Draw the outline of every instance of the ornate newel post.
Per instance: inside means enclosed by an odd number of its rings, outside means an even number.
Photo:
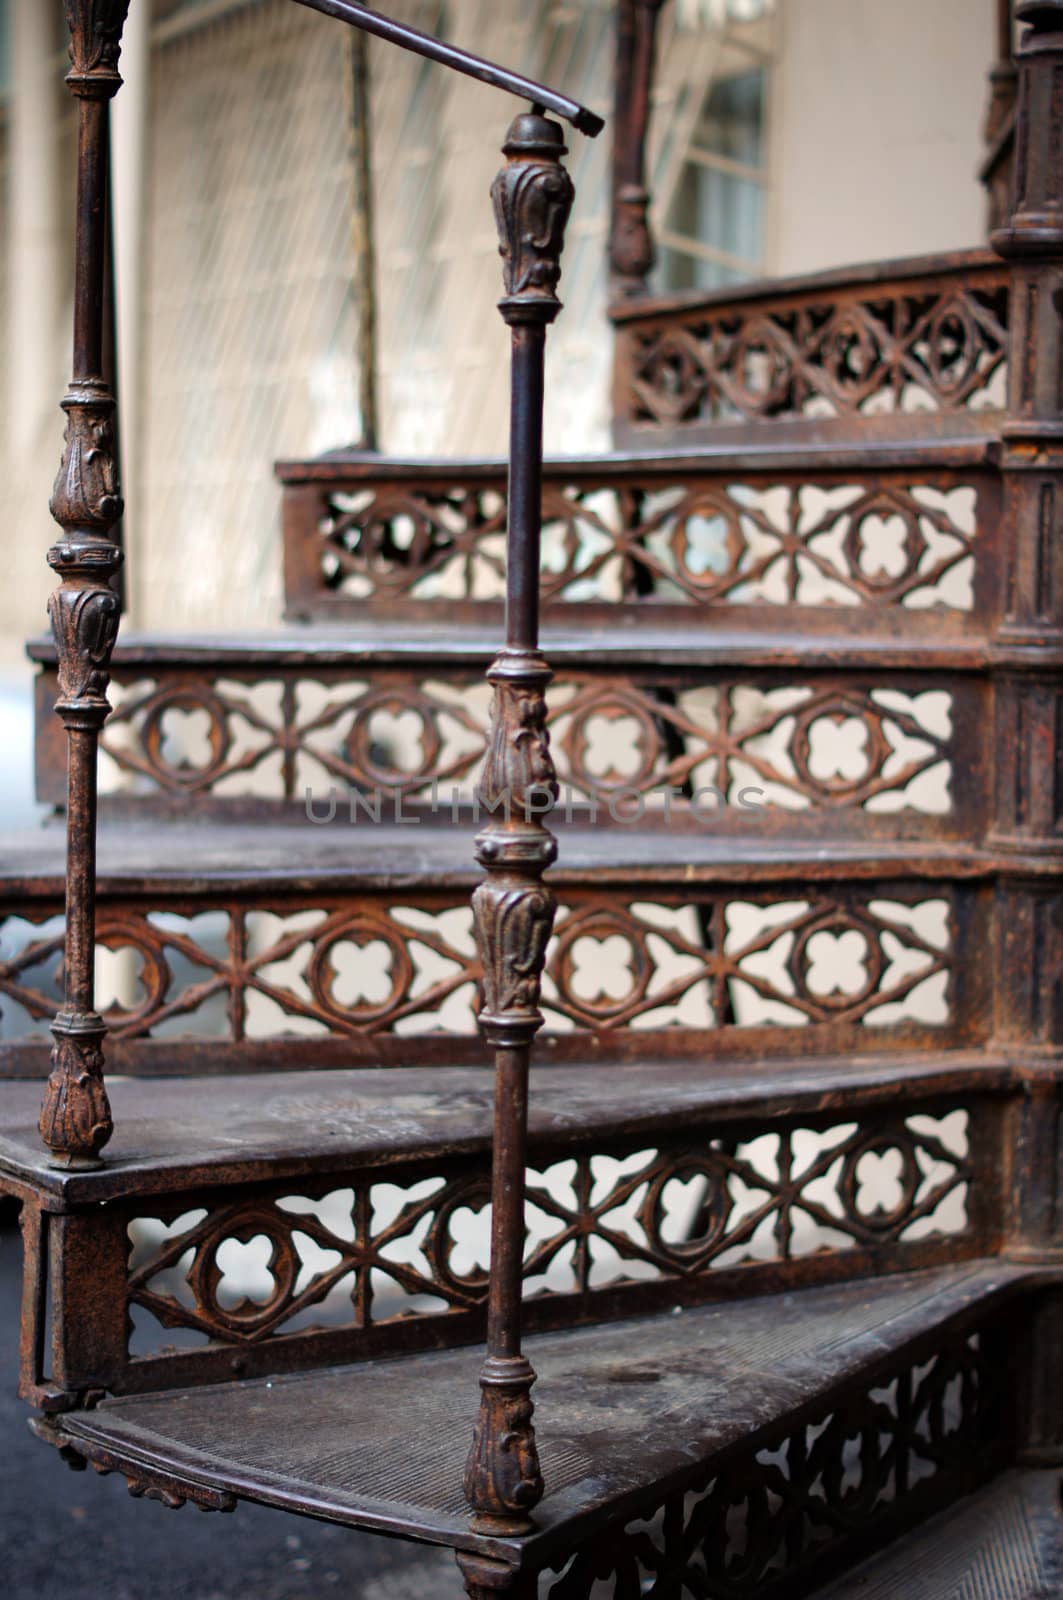
[[[1008,568],[997,642],[1002,664],[995,675],[998,763],[993,844],[1008,861],[999,882],[998,1038],[1017,1065],[1025,1090],[1015,1118],[1013,1192],[1009,1253],[1020,1259],[1063,1265],[1063,744],[1063,109],[1058,86],[1063,80],[1063,0],[1019,0],[1015,13],[1026,28],[1017,53],[1019,92],[1016,127],[1014,211],[1007,226],[992,237],[995,249],[1012,262],[1009,398],[1002,459]],[[1043,1295],[1030,1319],[1024,1449],[1028,1460],[1063,1459],[1063,1295]]]
[[[622,297],[644,293],[657,256],[647,214],[651,198],[645,183],[646,153],[655,67],[656,31],[664,0],[621,0],[616,9],[617,34],[614,103],[615,107],[610,245],[610,263],[614,292]]]
[[[481,1028],[497,1059],[492,1194],[492,1239],[486,1358],[481,1373],[480,1413],[465,1473],[465,1490],[478,1531],[511,1535],[531,1530],[530,1512],[544,1493],[532,1424],[534,1371],[520,1349],[528,1065],[533,1039],[543,1020],[538,1007],[541,975],[556,905],[541,877],[556,855],[556,842],[540,819],[557,795],[548,745],[544,692],[552,674],[538,647],[544,336],[561,307],[556,295],[564,230],[575,193],[561,161],[565,151],[561,127],[535,111],[513,121],[504,148],[508,160],[491,189],[501,241],[506,293],[499,306],[512,335],[512,393],[505,647],[487,673],[494,690],[491,737],[480,797],[492,819],[477,840],[477,857],[489,875],[472,897],[484,977]]]
[[[66,0],[72,67],[65,81],[78,102],[78,148],[73,376],[62,406],[67,416],[64,453],[51,499],[51,513],[63,531],[47,557],[61,581],[48,604],[58,656],[60,696],[55,709],[66,727],[68,742],[67,872],[64,1004],[53,1025],[55,1047],[38,1128],[55,1164],[65,1166],[94,1164],[113,1129],[103,1076],[104,1025],[94,1003],[96,819],[97,797],[96,762],[99,732],[110,708],[106,696],[109,662],[118,626],[120,602],[110,583],[123,557],[109,534],[122,514],[113,438],[115,401],[104,378],[104,299],[108,173],[107,108],[122,81],[116,68],[129,0]]]

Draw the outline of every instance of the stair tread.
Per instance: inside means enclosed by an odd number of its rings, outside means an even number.
[[[915,1339],[968,1318],[1021,1289],[1029,1271],[999,1263],[977,1263],[748,1300],[531,1337],[525,1347],[537,1371],[537,1427],[548,1493],[536,1514],[539,1531],[524,1541],[491,1540],[469,1533],[460,1485],[475,1404],[480,1349],[465,1348],[204,1388],[105,1401],[97,1410],[62,1418],[61,1431],[117,1458],[171,1471],[197,1485],[336,1521],[468,1548],[511,1547],[537,1566],[552,1548],[625,1511],[633,1496],[677,1480],[828,1395],[836,1386],[895,1358]]]
[[[637,629],[616,625],[620,607],[610,607],[610,620],[563,627],[546,621],[540,631],[542,649],[557,671],[608,666],[624,671],[643,666],[676,667],[831,667],[914,670],[937,664],[951,670],[980,670],[991,661],[989,638],[979,637],[967,615],[934,616],[932,632],[923,613],[897,617],[881,633],[847,631],[830,618],[806,616],[796,625],[793,611],[776,607],[768,627],[721,621],[718,611],[702,614],[699,620],[655,622],[652,604],[638,604]],[[293,623],[276,629],[223,634],[190,632],[121,633],[111,659],[116,667],[229,663],[234,667],[352,667],[358,664],[429,664],[440,670],[465,666],[481,673],[500,648],[498,624],[366,619],[342,627],[332,623]],[[34,661],[50,664],[57,660],[53,639],[42,635],[27,641],[27,653]]]
[[[814,468],[832,472],[889,466],[972,465],[991,463],[999,456],[999,442],[990,434],[974,435],[957,430],[955,436],[916,438],[901,443],[872,437],[856,442],[795,444],[782,438],[743,442],[739,448],[725,438],[697,448],[668,448],[657,450],[615,450],[592,456],[547,456],[543,471],[548,480],[565,474],[628,478],[634,469],[641,476],[662,476],[685,472],[710,471],[733,472]],[[420,457],[379,454],[351,445],[306,458],[284,458],[275,464],[276,477],[289,484],[349,478],[414,481],[450,477],[457,481],[504,477],[509,464],[500,457]],[[987,427],[998,421],[989,415]]]
[[[237,1181],[319,1174],[425,1156],[486,1153],[490,1147],[494,1082],[485,1048],[483,1066],[331,1069],[175,1078],[109,1080],[115,1132],[100,1168],[81,1171],[51,1168],[36,1130],[42,1086],[38,1081],[5,1082],[0,1096],[0,1172],[73,1203]],[[598,1134],[643,1136],[706,1119],[732,1121],[771,1104],[774,1115],[878,1103],[906,1091],[928,1097],[970,1079],[981,1093],[1006,1088],[1012,1077],[1004,1060],[975,1052],[936,1053],[785,1060],[757,1065],[680,1060],[532,1067],[528,1132],[532,1149],[547,1143],[554,1149]],[[608,1070],[609,1096],[602,1096],[603,1070]]]
[[[764,299],[773,301],[787,296],[864,285],[875,288],[919,278],[968,273],[985,267],[1001,271],[1001,257],[989,247],[982,244],[948,251],[865,260],[778,277],[764,276],[712,289],[671,290],[625,298],[610,307],[610,319],[619,324],[698,307],[715,307],[737,305]]]
[[[422,887],[471,889],[482,878],[470,826],[419,818],[408,804],[402,822],[360,820],[349,826],[346,800],[341,793],[333,825],[315,825],[309,821],[137,820],[101,824],[98,835],[98,885],[101,895],[135,891],[139,894],[221,888],[239,893],[283,887],[285,891]],[[824,837],[781,838],[768,834],[758,811],[747,812],[740,831],[720,832],[668,829],[622,824],[596,827],[566,825],[561,814],[549,819],[559,839],[558,861],[550,870],[550,881],[665,885],[791,879],[828,875],[847,880],[910,877],[986,878],[997,868],[997,853],[965,842]],[[65,871],[65,832],[60,826],[0,834],[0,885],[21,887],[29,895],[53,896],[61,892]],[[328,795],[320,794],[316,802],[323,810]]]
[[[1063,1591],[1063,1517],[1061,1513],[1059,1472],[1047,1471],[1008,1472],[992,1484],[936,1517],[919,1530],[816,1594],[816,1600],[1056,1600]]]

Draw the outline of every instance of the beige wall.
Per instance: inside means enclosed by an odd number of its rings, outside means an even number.
[[[141,400],[129,535],[135,622],[144,627],[267,626],[279,620],[280,558],[272,457],[340,445],[357,432],[354,320],[343,282],[349,268],[343,74],[328,23],[279,0],[256,0],[208,38],[210,73],[197,69],[194,42],[168,48],[168,66],[189,55],[183,80],[173,70],[151,107],[149,156],[153,151],[139,364]],[[995,0],[782,0],[783,40],[773,99],[770,272],[790,272],[975,243],[982,237],[983,198],[976,180]],[[460,454],[501,449],[505,440],[505,332],[494,309],[499,267],[486,193],[508,109],[500,97],[374,45],[374,120],[380,262],[381,406],[385,449]],[[9,426],[0,445],[0,477],[7,489],[6,583],[0,591],[0,661],[40,628],[50,579],[43,557],[54,533],[45,504],[59,454],[69,333],[70,108],[62,90],[59,40],[41,42],[37,0],[15,0],[28,64],[18,79],[6,150],[22,176],[5,187],[16,221],[4,229],[3,359]],[[569,453],[605,443],[609,338],[604,313],[606,139],[572,142],[580,199],[566,254],[563,294],[569,309],[551,339],[548,448]],[[452,34],[604,105],[610,83],[609,0],[449,0]],[[693,45],[665,17],[659,105],[676,119]],[[268,117],[268,141],[254,138],[255,97],[271,104],[265,23],[274,16],[285,31],[275,69],[287,86],[288,111]],[[394,0],[391,9],[429,28],[438,26],[440,0]],[[410,89],[419,73],[426,80],[423,138],[411,137]],[[177,222],[198,207],[202,225],[174,243]],[[277,260],[278,295],[255,297]],[[300,75],[293,46],[304,37],[314,45]],[[252,61],[242,36],[249,27],[261,46]],[[208,405],[202,380],[218,369]],[[325,331],[301,326],[312,311]],[[235,178],[217,203],[224,174]]]
[[[852,262],[971,246],[984,238],[984,199],[976,174],[981,152],[981,128],[987,100],[986,76],[994,54],[994,0],[783,0],[781,57],[773,104],[773,226],[768,269],[775,273],[805,272]]]

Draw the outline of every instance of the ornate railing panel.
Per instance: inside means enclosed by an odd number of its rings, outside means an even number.
[[[808,880],[818,872],[810,857],[799,883],[728,888],[553,884],[559,907],[541,989],[550,1058],[611,1060],[667,1054],[773,1056],[967,1044],[986,1037],[985,965],[972,958],[988,938],[985,895],[974,886],[882,879],[873,886]],[[371,891],[352,885],[344,891],[241,894],[205,887],[196,896],[102,898],[99,909],[100,989],[117,1071],[162,1073],[312,1066],[482,1061],[475,1034],[481,967],[475,948],[466,888]],[[62,907],[38,902],[8,906],[0,931],[0,1072],[34,1075],[42,1069],[42,1040],[61,1002]]]
[[[560,814],[608,825],[633,822],[768,833],[824,830],[885,837],[972,834],[984,813],[986,782],[977,734],[987,715],[987,687],[974,674],[746,671],[636,666],[629,670],[560,671],[550,694],[547,722],[561,793]],[[440,674],[438,661],[370,669],[304,666],[297,653],[274,670],[156,662],[117,662],[113,669],[113,712],[102,733],[102,789],[111,807],[184,811],[192,804],[220,815],[245,814],[248,806],[270,814],[394,821],[398,810],[446,823],[472,811],[489,733],[490,695],[479,673],[462,667]],[[46,803],[63,805],[61,753],[49,713],[55,682],[49,672],[41,683],[37,796]]]
[[[765,1275],[820,1279],[854,1266],[894,1270],[975,1254],[983,1244],[993,1186],[989,1167],[974,1164],[971,1111],[933,1106],[907,1114],[893,1112],[661,1134],[640,1143],[604,1138],[592,1147],[536,1160],[528,1170],[523,1274],[527,1306],[542,1326],[577,1312],[593,1320],[597,1299],[615,1312],[754,1289]],[[251,1193],[192,1193],[175,1200],[127,1202],[130,1261],[127,1297],[135,1330],[130,1348],[138,1359],[165,1357],[179,1328],[190,1350],[211,1343],[256,1347],[315,1330],[350,1330],[352,1357],[375,1331],[479,1311],[486,1304],[485,1215],[490,1209],[489,1172],[484,1160],[436,1160],[407,1171],[345,1174],[292,1191],[291,1180]]]
[[[779,607],[850,609],[877,616],[901,611],[923,621],[977,612],[993,591],[988,571],[998,512],[998,484],[986,465],[987,447],[958,446],[935,463],[891,465],[887,453],[827,457],[820,463],[740,458],[715,465],[709,457],[613,457],[594,462],[549,462],[544,473],[541,597],[547,613],[561,618],[571,606],[617,623],[617,606],[638,607],[640,616],[673,613],[687,625],[705,609],[732,608],[741,616],[765,608],[776,627]],[[339,454],[313,462],[279,467],[285,487],[286,594],[292,618],[392,615],[475,619],[500,605],[504,584],[505,473],[502,464],[406,462]]]
[[[791,437],[854,438],[873,437],[940,437],[994,425],[994,414],[1004,410],[1009,342],[1009,271],[992,252],[981,250],[940,257],[890,263],[701,294],[624,300],[612,309],[617,332],[614,407],[618,440],[707,437],[723,429],[735,436],[752,427],[760,438],[767,424],[783,424]]]

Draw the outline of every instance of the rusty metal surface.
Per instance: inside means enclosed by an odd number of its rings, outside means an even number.
[[[709,616],[718,625],[776,628],[787,611],[804,626],[849,624],[848,607],[873,628],[897,619],[926,629],[928,610],[991,612],[1001,599],[992,577],[998,535],[999,503],[991,439],[899,452],[868,447],[816,458],[782,450],[693,458],[688,453],[549,463],[544,477],[542,603],[548,623],[651,628],[667,620],[689,630]],[[364,623],[379,618],[475,623],[499,611],[504,584],[505,475],[499,465],[475,462],[405,462],[339,453],[306,464],[283,463],[286,609],[290,619],[345,617]],[[905,528],[902,561],[877,568],[869,534],[882,518],[898,518]],[[957,567],[967,576],[956,592]]]
[[[68,841],[63,1006],[53,1020],[52,1068],[41,1109],[40,1135],[58,1164],[92,1164],[111,1135],[112,1125],[103,1075],[105,1026],[96,1010],[94,995],[94,926],[97,741],[108,712],[108,666],[122,607],[112,582],[122,562],[122,552],[111,532],[122,516],[114,426],[115,401],[106,378],[104,290],[109,228],[109,102],[122,83],[117,68],[128,0],[72,0],[67,6],[71,68],[65,81],[77,103],[78,141],[72,379],[62,405],[67,418],[63,455],[49,507],[62,532],[47,557],[60,582],[48,605],[58,658],[59,697],[55,705],[66,735]]]
[[[725,670],[681,660],[678,664],[605,666],[586,645],[587,668],[569,667],[561,655],[546,715],[565,817],[604,828],[639,821],[643,826],[799,839],[810,833],[873,839],[976,837],[988,805],[989,775],[977,733],[989,714],[986,675],[952,670],[933,679],[908,659],[906,670]],[[139,664],[132,649],[113,670],[117,704],[100,741],[111,775],[102,815],[169,816],[187,822],[190,811],[221,820],[297,820],[307,813],[349,815],[357,793],[356,819],[384,823],[400,813],[443,825],[471,818],[488,744],[490,706],[476,671],[435,658],[423,663],[318,666],[312,653],[280,647],[273,666],[252,666],[236,641],[197,667],[169,663],[159,647]],[[59,805],[63,778],[50,732],[54,678],[46,672],[38,687],[37,798]],[[841,729],[860,745],[840,772],[825,751]],[[181,746],[180,728],[190,718],[198,723],[198,744]]]
[[[171,1193],[188,1188],[315,1176],[395,1161],[484,1154],[490,1129],[491,1082],[486,1063],[473,1067],[410,1068],[398,1081],[389,1069],[272,1072],[264,1083],[253,1076],[199,1077],[193,1097],[187,1081],[121,1079],[113,1087],[124,1121],[116,1130],[113,1156],[104,1168],[83,1173],[52,1169],[32,1141],[35,1084],[7,1084],[0,1102],[0,1160],[6,1181],[31,1185],[54,1203],[93,1204],[138,1194]],[[562,1072],[542,1064],[533,1069],[529,1125],[534,1148],[558,1150],[586,1139],[647,1137],[708,1122],[730,1125],[745,1118],[811,1116],[868,1108],[880,1113],[901,1092],[915,1102],[960,1103],[1013,1090],[1018,1080],[1005,1055],[986,1051],[906,1055],[902,1063],[884,1054],[765,1062],[754,1075],[742,1062],[667,1061],[650,1058],[608,1068],[611,1095],[603,1099],[601,1065],[566,1063]],[[660,1094],[665,1070],[670,1088],[666,1100]]]
[[[110,1401],[61,1423],[65,1439],[99,1445],[136,1470],[173,1472],[196,1484],[316,1515],[502,1555],[513,1564],[539,1569],[577,1549],[596,1527],[677,1491],[706,1485],[706,1469],[792,1433],[798,1421],[845,1407],[844,1396],[948,1350],[920,1404],[939,1419],[920,1449],[915,1418],[902,1421],[907,1448],[967,1474],[987,1471],[1000,1431],[976,1385],[965,1386],[966,1424],[952,1425],[957,1452],[940,1455],[949,1431],[932,1396],[958,1372],[950,1337],[970,1333],[1035,1280],[1020,1268],[972,1264],[883,1281],[806,1291],[797,1324],[785,1299],[764,1298],[630,1323],[533,1336],[527,1345],[540,1373],[543,1462],[550,1488],[536,1515],[538,1532],[521,1540],[471,1533],[458,1483],[465,1442],[453,1423],[476,1373],[476,1351],[432,1354],[265,1381]],[[409,1424],[397,1434],[397,1416]]]
[[[746,1059],[869,1050],[941,1049],[979,1043],[989,1035],[992,972],[971,957],[1006,925],[1007,906],[992,893],[999,874],[1023,861],[1050,896],[1057,873],[1051,860],[973,850],[961,844],[806,844],[644,834],[621,828],[563,835],[563,859],[550,878],[560,911],[546,959],[543,999],[553,1059],[741,1056]],[[132,829],[117,839],[122,866],[100,882],[100,944],[139,956],[134,982],[109,1009],[114,1062],[126,1070],[222,1070],[225,1066],[339,1064],[404,1065],[476,1061],[475,1005],[484,970],[473,944],[466,896],[474,879],[457,829],[436,838],[412,828],[374,836],[375,857],[350,870],[352,830],[303,828],[246,833],[213,829],[214,860],[206,857],[207,829],[197,829],[203,861],[190,876],[185,862],[136,859]],[[0,1050],[9,1071],[38,1070],[40,1029],[52,1012],[60,943],[54,884],[36,877],[8,899],[9,926],[21,944],[0,975],[14,1034]],[[381,978],[371,994],[345,995],[345,962],[367,944],[376,944]],[[844,937],[858,968],[841,984],[830,954]],[[176,851],[189,840],[163,829]]]
[[[921,439],[998,427],[1004,407],[1010,324],[1008,268],[986,251],[972,251],[704,294],[620,301],[612,311],[617,333],[614,385],[615,436],[619,445],[680,444],[711,438],[786,438],[792,443],[861,438],[872,426],[877,440]]]

